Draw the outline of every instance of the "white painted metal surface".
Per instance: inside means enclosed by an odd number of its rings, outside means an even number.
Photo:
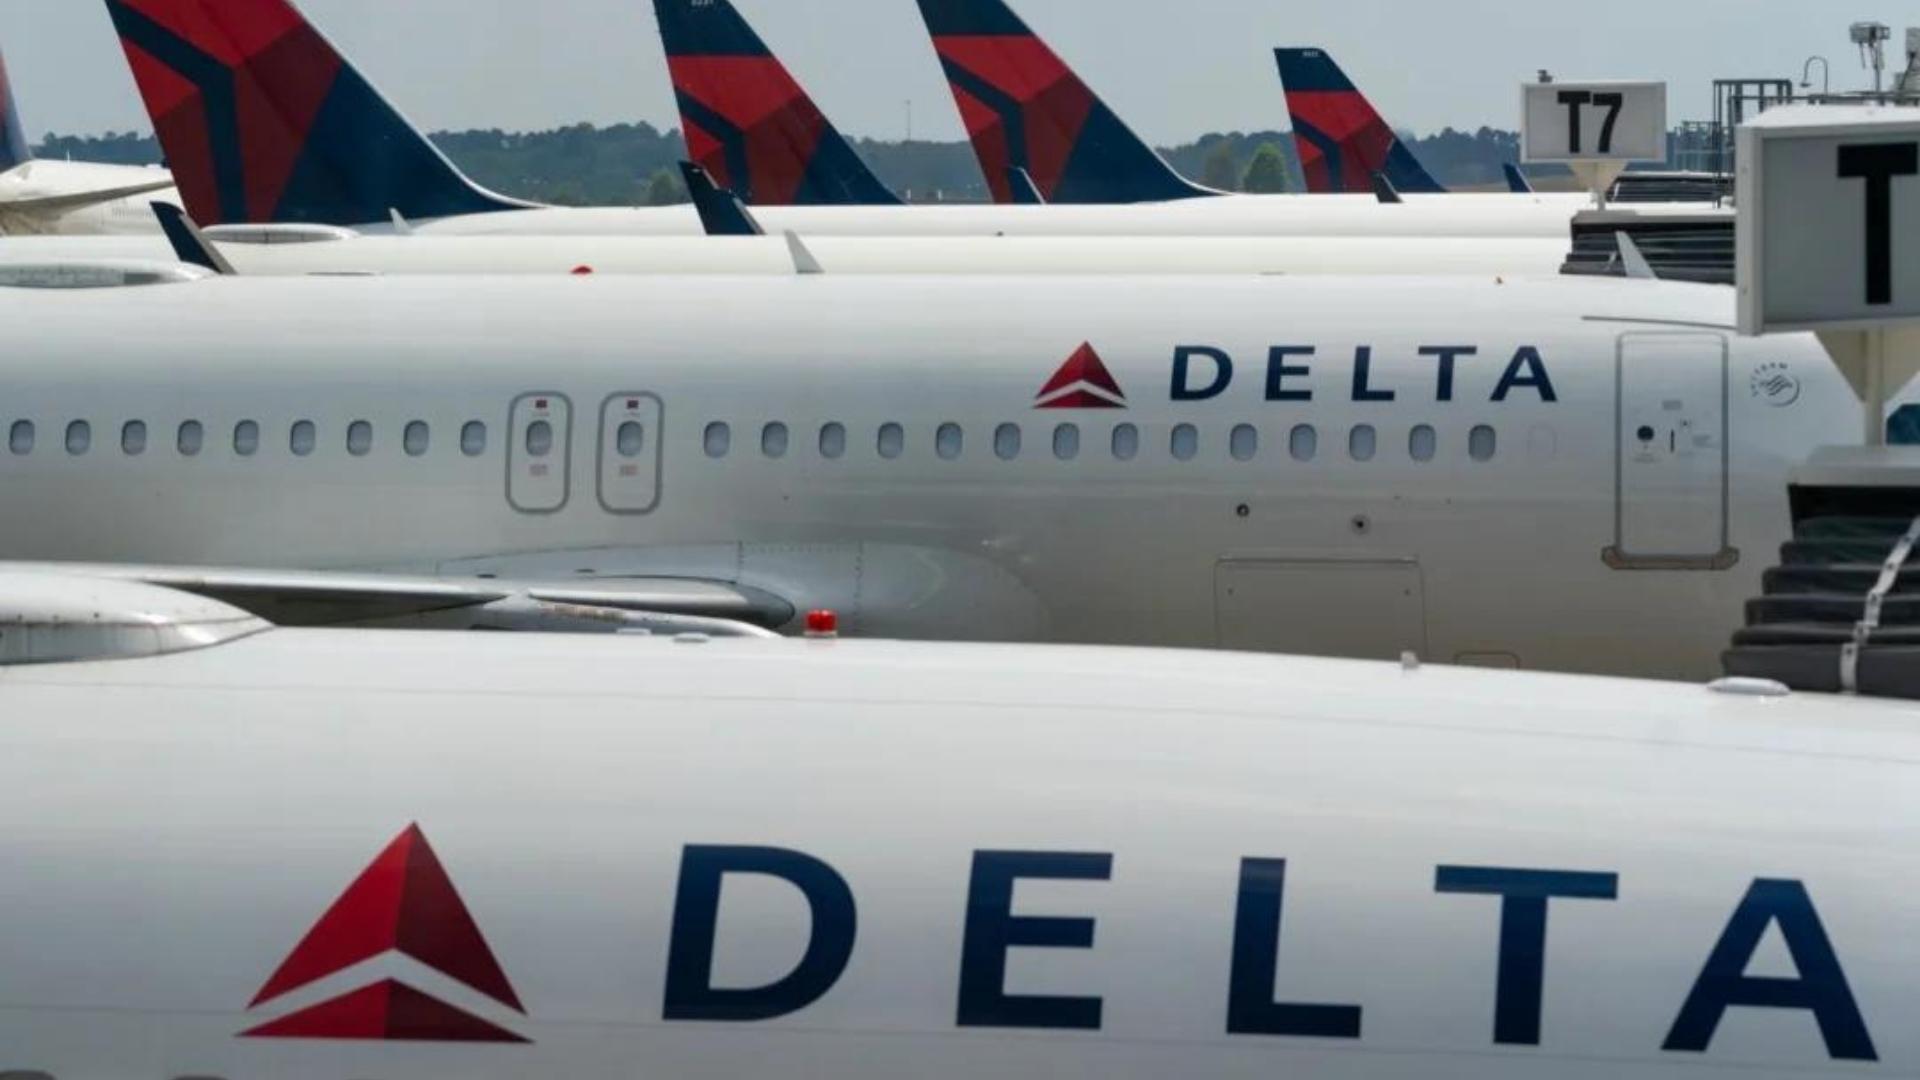
[[[1271,237],[1201,236],[817,236],[803,241],[827,274],[879,273],[1172,275],[1177,274],[1439,274],[1552,276],[1567,258],[1570,240],[1564,228],[1559,238],[1404,238],[1374,235]],[[602,274],[796,274],[796,261],[783,237],[617,236],[452,236],[431,234],[410,236],[362,235],[336,241],[279,244],[223,243],[217,247],[244,275],[374,274],[566,274],[585,269]],[[174,258],[162,237],[0,238],[0,267],[27,261]]]
[[[1910,704],[1718,694],[1703,688],[1363,664],[1179,653],[275,631],[221,648],[162,660],[15,670],[0,689],[0,1066],[71,1078],[272,1075],[286,1080],[739,1077],[769,1070],[823,1076],[1474,1078],[1908,1075],[1920,1052],[1909,1014],[1920,936],[1908,932],[1920,715]],[[767,862],[769,851],[819,899],[777,873],[728,873],[711,909],[700,869]],[[1545,888],[1563,893],[1538,905],[1476,890]],[[807,986],[770,995],[800,964],[818,946]],[[747,1014],[721,1020],[709,985],[748,993],[718,1002]]]
[[[834,278],[223,280],[91,294],[0,293],[0,347],[12,360],[0,432],[24,445],[0,454],[0,557],[319,570],[384,569],[544,582],[640,577],[735,582],[779,596],[795,610],[838,608],[850,635],[1206,645],[1220,642],[1215,570],[1223,559],[1418,561],[1429,660],[1509,655],[1528,667],[1708,677],[1788,525],[1784,479],[1814,446],[1847,441],[1859,427],[1859,406],[1812,337],[1728,342],[1725,557],[1652,567],[1605,558],[1620,529],[1620,491],[1649,490],[1620,452],[1618,358],[1623,334],[1732,335],[1728,290],[1647,282],[1359,278]],[[661,401],[657,506],[640,515],[599,499],[602,402],[640,392]],[[517,403],[545,395],[570,406],[534,461]],[[1317,604],[1273,619],[1342,620],[1354,608]],[[146,424],[145,450],[128,454],[122,432]],[[75,423],[91,435],[85,453],[68,451]],[[258,428],[254,452],[235,449],[245,424]],[[198,438],[194,455],[177,449],[184,426]]]

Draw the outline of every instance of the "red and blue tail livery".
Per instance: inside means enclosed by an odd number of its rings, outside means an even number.
[[[287,0],[106,0],[108,8],[188,211],[199,224],[304,223],[355,225],[389,221],[394,212],[415,220],[527,207],[475,186],[395,110]]]
[[[728,0],[655,0],[655,8],[690,156],[723,186],[753,205],[889,205],[901,202],[873,173]]]
[[[1434,179],[1325,50],[1305,48],[1275,49],[1306,184],[1310,193],[1373,193],[1375,174],[1382,175],[1399,194],[1443,194],[1446,189]]]
[[[19,117],[15,98],[5,64],[4,57],[0,57],[0,173],[31,161],[31,150]]]
[[[1067,204],[1152,202],[1219,194],[1186,181],[1120,119],[1002,0],[919,0],[919,5],[988,184],[998,203],[1020,202],[1011,182],[1012,169],[1024,169],[1045,202]]]

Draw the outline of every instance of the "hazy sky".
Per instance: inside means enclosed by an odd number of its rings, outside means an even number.
[[[1567,78],[1661,78],[1672,82],[1673,120],[1710,116],[1709,80],[1728,75],[1798,77],[1809,54],[1828,56],[1836,88],[1861,86],[1867,77],[1845,35],[1852,19],[1875,18],[1895,26],[1898,45],[1904,20],[1920,23],[1920,3],[1808,0],[1014,0],[1022,14],[1142,135],[1161,143],[1183,142],[1207,131],[1284,127],[1286,115],[1269,48],[1285,44],[1329,47],[1396,125],[1425,133],[1444,127],[1517,126],[1517,83],[1544,66]],[[565,123],[641,120],[677,126],[649,0],[302,0],[303,9],[408,116],[427,128],[543,128]],[[916,137],[959,138],[959,122],[912,0],[736,0],[831,118],[851,135],[899,138],[905,130],[910,99]],[[0,36],[30,133],[149,129],[101,0],[0,0]]]

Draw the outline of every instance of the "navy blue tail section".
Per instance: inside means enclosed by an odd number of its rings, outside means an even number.
[[[1373,174],[1383,174],[1401,194],[1443,193],[1446,189],[1436,181],[1324,49],[1282,48],[1275,51],[1305,177],[1310,193],[1363,193],[1371,190]]]
[[[654,0],[689,154],[720,183],[752,205],[893,205],[902,201],[878,179],[728,0]]]
[[[1510,194],[1533,194],[1535,189],[1530,181],[1517,165],[1512,163],[1504,163],[1503,172]]]
[[[1010,182],[1011,168],[1024,168],[1044,202],[1066,204],[1151,202],[1221,194],[1186,181],[1140,138],[1001,0],[919,0],[919,5],[988,184],[998,203],[1016,202],[1019,194]]]
[[[720,188],[706,170],[696,163],[683,161],[679,164],[682,176],[707,236],[761,236],[765,232],[734,192]]]
[[[312,223],[348,226],[387,222],[394,211],[413,221],[523,208],[531,205],[487,192],[464,176],[367,81],[287,0],[105,0],[190,217],[201,224]]]
[[[16,99],[5,64],[4,57],[0,57],[0,171],[5,171],[26,163],[33,158],[18,112]]]

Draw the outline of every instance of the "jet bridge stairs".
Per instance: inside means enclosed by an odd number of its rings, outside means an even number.
[[[1737,632],[1723,660],[1728,675],[1772,680],[1797,690],[1920,700],[1920,465],[1872,461],[1857,450],[1847,459],[1816,460],[1790,488],[1793,535],[1781,548],[1779,562],[1764,573],[1763,594],[1747,603],[1745,626]]]

